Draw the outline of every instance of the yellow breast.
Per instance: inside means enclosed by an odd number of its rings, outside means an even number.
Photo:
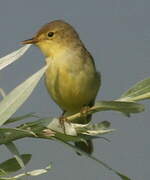
[[[55,60],[51,60],[50,65],[46,73],[46,84],[48,91],[53,99],[61,108],[61,109],[65,110],[69,112],[78,112],[83,106],[88,105],[91,101],[95,99],[99,86],[99,81],[96,77],[92,67],[88,67],[84,66],[80,61],[79,63],[72,61],[65,59],[61,61],[60,60],[60,59],[56,60],[55,58]]]

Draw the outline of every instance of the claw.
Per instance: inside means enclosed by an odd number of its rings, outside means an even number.
[[[80,113],[82,118],[83,117],[87,117],[89,110],[90,112],[90,107],[89,106],[86,106],[82,107]]]

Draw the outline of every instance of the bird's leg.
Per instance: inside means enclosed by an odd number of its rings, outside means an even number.
[[[80,111],[80,116],[82,119],[82,124],[86,124],[90,121],[88,119],[92,116],[87,113],[90,111],[90,106],[83,106]]]
[[[59,118],[59,122],[64,132],[64,134],[66,134],[65,123],[66,120],[67,122],[67,118],[63,116],[60,116]]]
[[[64,134],[66,134],[65,123],[65,122],[69,122],[68,121],[67,117],[65,117],[65,112],[67,111],[63,111],[62,115],[59,117],[59,122],[64,132]]]
[[[90,107],[89,106],[85,106],[81,108],[80,113],[82,117],[87,117],[89,110],[90,112]]]

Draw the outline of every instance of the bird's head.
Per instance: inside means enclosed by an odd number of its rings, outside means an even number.
[[[37,32],[33,38],[23,41],[22,40],[22,44],[33,44],[40,48],[43,54],[47,57],[51,57],[55,56],[61,52],[68,48],[71,48],[76,46],[80,43],[80,39],[77,33],[72,26],[64,21],[60,20],[55,20],[45,25]]]

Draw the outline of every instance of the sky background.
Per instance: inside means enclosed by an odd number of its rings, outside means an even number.
[[[21,47],[20,41],[30,38],[42,25],[50,21],[58,19],[63,19],[73,25],[79,33],[82,40],[95,59],[96,66],[102,75],[102,86],[97,98],[99,100],[112,100],[118,98],[125,91],[137,82],[150,76],[150,1],[148,0],[66,0],[29,0],[0,0],[0,57],[1,57]],[[135,180],[147,180],[150,176],[150,167],[149,169],[150,158],[149,154],[150,150],[150,133],[149,129],[150,125],[150,101],[144,101],[146,111],[142,113],[133,115],[128,118],[117,112],[106,112],[96,113],[93,118],[96,123],[105,120],[111,121],[112,125],[117,131],[109,135],[104,136],[111,140],[110,144],[101,139],[94,140],[95,148],[94,156],[104,161],[114,168]],[[90,180],[96,180],[100,179],[107,180],[117,180],[121,179],[93,161],[85,157],[79,157],[73,151],[62,144],[45,140],[23,139],[16,142],[21,153],[32,153],[34,157],[26,169],[32,169],[41,168],[52,162],[52,170],[47,174],[32,179],[41,180],[46,180],[51,179],[56,180],[60,179],[65,180],[81,180],[85,179]],[[39,69],[44,65],[44,57],[36,47],[32,46],[26,54],[18,61],[0,72],[0,87],[4,89],[7,93],[28,77]],[[17,111],[16,116],[32,112],[36,112],[43,116],[59,116],[61,112],[55,103],[50,99],[42,80],[26,103]],[[1,156],[1,161],[9,158],[12,156],[3,145],[0,150]]]

